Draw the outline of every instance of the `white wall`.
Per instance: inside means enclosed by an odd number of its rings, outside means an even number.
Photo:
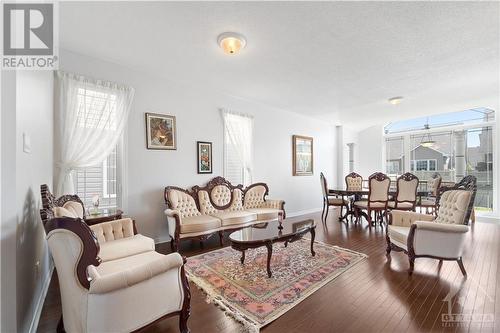
[[[384,153],[383,125],[374,125],[359,132],[358,133],[356,149],[357,160],[356,167],[358,171],[355,171],[364,177],[364,179],[368,179],[371,174],[375,172],[385,172],[383,159]]]
[[[0,306],[1,310],[0,323],[0,332],[13,332],[17,331],[16,310],[16,233],[17,222],[16,199],[16,149],[15,145],[16,133],[16,126],[12,125],[16,123],[16,72],[11,71],[5,72],[2,71],[2,91],[1,110],[0,114],[1,120],[1,140],[2,144],[1,155],[1,204],[0,237],[1,268],[0,266],[2,296]]]
[[[21,71],[16,72],[3,73],[2,84],[2,220],[1,224],[2,280],[2,302],[1,332],[26,332],[36,330],[35,313],[41,309],[43,298],[50,276],[50,263],[45,240],[45,236],[39,213],[41,205],[40,184],[52,184],[53,162],[53,73],[49,71]],[[31,137],[31,153],[23,152],[23,132]]]
[[[161,241],[169,239],[164,214],[163,188],[168,185],[190,187],[196,184],[202,184],[214,177],[223,173],[223,124],[218,108],[222,107],[255,115],[254,129],[254,182],[263,181],[269,184],[271,198],[281,198],[286,200],[286,209],[288,213],[319,209],[321,205],[321,191],[319,181],[319,172],[323,171],[328,175],[334,175],[336,170],[334,159],[334,131],[331,125],[318,120],[221,93],[208,86],[201,89],[179,85],[162,78],[132,70],[112,63],[61,50],[60,55],[61,69],[102,79],[111,80],[132,86],[136,89],[135,100],[129,117],[126,138],[127,153],[126,180],[128,187],[128,193],[123,204],[127,214],[135,218],[140,232]],[[178,145],[176,151],[155,151],[146,149],[144,112],[164,113],[176,116]],[[292,138],[293,134],[310,136],[314,137],[314,163],[315,175],[311,177],[292,177]],[[196,170],[196,141],[213,141],[214,174],[210,175],[197,175]]]
[[[53,171],[53,73],[49,71],[19,71],[17,75],[16,104],[16,196],[17,218],[17,311],[18,331],[25,332],[29,330],[33,320],[33,316],[41,300],[45,285],[49,280],[49,258],[44,231],[39,212],[41,207],[40,184],[47,184],[52,185]],[[30,137],[31,147],[31,153],[23,152],[23,133]]]

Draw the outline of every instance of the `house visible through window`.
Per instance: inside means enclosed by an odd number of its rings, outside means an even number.
[[[233,184],[242,184],[247,185],[251,183],[252,171],[252,153],[253,118],[250,116],[238,114],[227,111],[223,111],[224,125],[224,177]]]
[[[119,150],[117,145],[103,162],[98,165],[79,169],[76,170],[74,179],[76,192],[83,202],[86,208],[92,207],[92,198],[97,194],[100,199],[100,207],[117,207],[119,202],[118,191],[118,171]],[[78,126],[89,128],[94,128],[114,130],[116,126],[116,95],[87,89],[78,89]]]

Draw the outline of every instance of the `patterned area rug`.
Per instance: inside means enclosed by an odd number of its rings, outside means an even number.
[[[320,288],[365,258],[367,255],[339,247],[317,242],[313,245],[317,256],[312,257],[310,250],[310,240],[304,239],[289,244],[285,249],[282,243],[273,244],[273,253],[271,262],[272,278],[268,278],[266,270],[267,251],[265,247],[247,250],[244,266],[240,262],[241,253],[229,247],[224,248],[188,258],[186,268],[190,280],[207,294],[208,300],[219,306],[231,316],[242,323],[251,331],[256,331],[278,318]]]

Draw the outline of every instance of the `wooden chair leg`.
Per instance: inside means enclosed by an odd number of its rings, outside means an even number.
[[[414,270],[414,266],[415,258],[409,257],[409,264],[410,266],[408,270],[409,275],[413,275],[412,274]]]
[[[370,229],[372,226],[372,222],[371,211],[369,208],[367,211],[367,216],[368,222]]]
[[[220,246],[223,247],[223,231],[220,231],[218,232],[219,236]]]
[[[323,202],[323,208],[321,218],[322,222],[324,222],[324,218],[325,210],[326,201],[324,199]]]
[[[340,207],[340,214],[338,220],[341,221],[343,216],[343,206],[344,208],[343,203]]]
[[[467,273],[463,264],[462,257],[461,257],[457,259],[457,262],[463,275],[466,276],[467,276]]]
[[[330,206],[327,202],[325,216],[325,223],[326,223],[329,211]]]
[[[66,332],[64,327],[63,316],[62,314],[57,325],[56,332],[59,333],[64,333]]]

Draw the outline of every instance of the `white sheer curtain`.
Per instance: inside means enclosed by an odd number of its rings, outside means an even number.
[[[133,88],[106,81],[98,80],[70,73],[58,71],[56,80],[57,88],[55,126],[56,143],[55,148],[56,152],[56,195],[69,194],[74,194],[74,186],[72,174],[75,169],[94,166],[103,162],[116,146],[124,130],[134,95]]]
[[[228,140],[235,148],[238,158],[241,163],[244,173],[243,177],[244,183],[248,184],[252,182],[253,168],[253,116],[239,113],[224,109],[221,109],[225,130],[225,134]]]

